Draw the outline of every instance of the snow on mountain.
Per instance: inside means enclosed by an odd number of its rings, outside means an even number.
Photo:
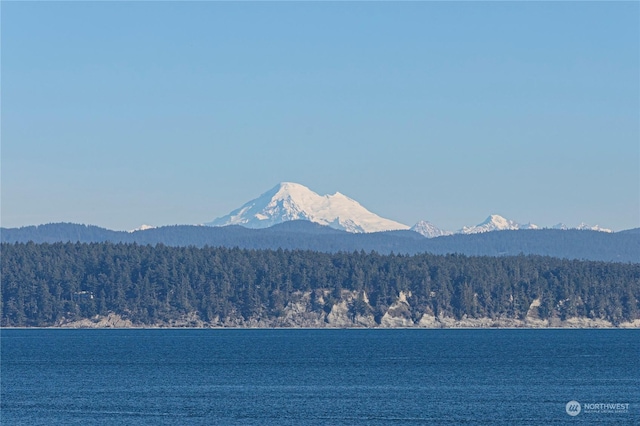
[[[490,215],[485,221],[478,225],[469,227],[464,227],[456,233],[469,234],[503,230],[541,229],[540,227],[531,223],[523,224],[510,220],[498,215]],[[559,223],[550,229],[566,230],[570,229],[589,230],[604,232],[613,232],[612,230],[595,225],[596,226],[591,226],[583,222],[575,227],[569,227],[563,223]]]
[[[610,229],[601,227],[599,225],[591,226],[583,222],[580,223],[580,224],[574,227],[569,227],[563,223],[559,223],[553,226],[552,229],[567,230],[571,229],[584,230],[600,231],[601,232],[613,233],[614,231]]]
[[[459,233],[466,234],[473,234],[480,233],[503,230],[534,229],[539,229],[537,225],[529,223],[524,225],[495,214],[492,214],[483,222],[477,225],[469,227],[465,226],[457,232]]]
[[[430,222],[426,221],[420,221],[409,229],[420,234],[428,238],[431,238],[454,234],[450,231],[446,231],[439,228]]]
[[[139,227],[132,230],[127,231],[130,233],[132,233],[138,231],[142,231],[152,229],[153,229],[156,227],[149,225],[144,224]]]
[[[294,220],[306,220],[349,232],[360,233],[410,229],[407,225],[383,218],[369,211],[355,201],[338,192],[332,195],[320,195],[297,183],[283,182],[228,214],[205,224],[211,226],[241,225],[250,228],[265,228],[284,222]]]
[[[583,230],[589,230],[598,231],[602,232],[613,233],[614,231],[610,229],[601,227],[599,225],[591,226],[583,222],[582,222],[574,229]]]
[[[524,224],[520,224],[520,228],[518,229],[539,229],[541,228],[537,225],[529,222],[530,223]]]
[[[204,224],[210,226],[241,225],[250,228],[266,228],[278,224],[294,220],[305,220],[353,233],[362,233],[409,229],[429,238],[454,234],[439,228],[427,221],[420,221],[410,228],[404,224],[383,218],[369,211],[354,200],[338,192],[332,195],[320,195],[297,183],[283,182],[225,216]],[[533,223],[522,224],[492,213],[484,222],[474,226],[465,226],[455,233],[472,234],[503,230],[540,229]],[[609,229],[582,223],[573,229],[586,229],[605,232],[614,232]],[[569,229],[565,224],[557,224],[553,229]],[[153,228],[146,224],[134,231]]]

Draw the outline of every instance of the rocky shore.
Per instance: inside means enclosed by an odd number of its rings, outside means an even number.
[[[354,314],[350,306],[358,297],[368,306],[366,294],[344,291],[341,300],[337,301],[328,312],[312,309],[310,293],[300,293],[286,305],[278,317],[256,316],[245,318],[239,314],[233,314],[223,318],[217,317],[210,321],[204,321],[195,311],[167,321],[150,324],[134,323],[124,315],[111,312],[106,315],[97,315],[91,318],[75,319],[62,319],[52,327],[57,328],[388,328],[554,328],[640,328],[640,319],[615,325],[609,321],[584,317],[540,319],[537,312],[540,300],[533,300],[524,319],[512,318],[472,318],[465,316],[458,318],[426,312],[417,318],[411,314],[412,310],[408,300],[411,294],[400,293],[395,301],[377,321],[372,313]]]

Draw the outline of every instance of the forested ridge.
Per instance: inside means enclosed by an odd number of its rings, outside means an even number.
[[[193,312],[206,323],[218,318],[234,317],[274,319],[282,315],[286,307],[301,293],[309,294],[311,311],[328,313],[346,291],[359,296],[349,300],[349,312],[353,315],[371,315],[377,323],[402,292],[408,295],[411,316],[416,320],[425,313],[456,318],[525,318],[534,300],[540,301],[536,313],[541,319],[581,317],[606,320],[615,324],[640,318],[640,264],[632,264],[571,260],[529,255],[494,257],[470,257],[462,255],[388,255],[360,252],[327,253],[297,250],[255,250],[232,248],[156,246],[118,243],[19,243],[13,244],[3,243],[1,247],[2,326],[51,326],[62,320],[88,318],[114,312],[138,324],[158,324]]]
[[[442,254],[457,253],[472,256],[516,256],[520,254],[530,254],[575,259],[624,262],[640,262],[640,234],[632,230],[614,233],[609,233],[585,230],[565,230],[549,229],[500,231],[466,235],[458,234],[433,238],[426,238],[413,231],[393,231],[369,233],[349,233],[307,221],[298,220],[287,222],[262,229],[250,229],[235,225],[222,227],[194,226],[167,226],[135,232],[112,231],[94,226],[64,223],[25,227],[14,229],[0,228],[0,240],[4,243],[27,243],[82,242],[87,243],[100,242],[150,244],[164,244],[169,246],[224,247],[238,247],[250,249],[270,249],[309,250],[333,253],[341,251],[350,252],[363,250],[367,252],[414,254],[425,253]]]

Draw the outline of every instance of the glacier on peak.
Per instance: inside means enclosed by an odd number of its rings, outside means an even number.
[[[226,215],[204,224],[210,226],[241,225],[250,228],[266,228],[283,222],[295,220],[306,220],[349,232],[356,233],[361,233],[408,229],[408,226],[379,216],[369,211],[354,200],[338,192],[332,195],[319,195],[303,185],[291,182],[282,182],[271,189]]]
[[[437,227],[432,223],[427,221],[421,220],[409,229],[420,234],[428,238],[433,238],[441,236],[451,235],[454,234],[450,231],[443,230]]]
[[[131,233],[139,231],[143,231],[151,229],[155,229],[156,227],[150,225],[144,224],[139,227],[128,231],[127,232]]]
[[[477,225],[469,227],[465,226],[456,233],[470,234],[494,231],[505,230],[541,229],[541,227],[532,223],[522,224],[505,218],[499,215],[492,214],[483,222]],[[591,226],[583,222],[575,227],[569,227],[563,223],[559,223],[550,229],[565,230],[573,229],[584,230],[589,230],[603,232],[614,232],[610,229],[600,227],[599,225]]]
[[[444,230],[427,221],[420,221],[411,227],[395,221],[381,217],[371,212],[354,200],[338,191],[333,194],[320,195],[303,185],[292,182],[282,182],[226,215],[203,224],[207,226],[216,226],[239,225],[250,228],[267,228],[285,222],[298,220],[309,221],[336,229],[354,233],[366,233],[409,229],[428,238],[451,235],[455,232]],[[482,223],[472,226],[464,226],[454,233],[458,234],[474,234],[494,231],[507,230],[540,229],[540,227],[532,223],[522,224],[496,214],[491,214]],[[583,223],[571,229],[585,229],[606,232],[614,232],[599,226],[590,226]],[[569,229],[563,224],[557,224],[554,229]]]
[[[601,227],[599,225],[591,226],[583,222],[582,222],[574,229],[583,230],[589,230],[603,232],[609,233],[613,233],[614,231],[610,229]]]
[[[540,229],[537,225],[530,223],[524,225],[508,219],[496,214],[491,214],[486,220],[479,224],[474,226],[465,226],[456,233],[465,234],[473,234],[480,233],[503,230],[534,229]]]

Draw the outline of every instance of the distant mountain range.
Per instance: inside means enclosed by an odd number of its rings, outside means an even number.
[[[640,233],[634,230],[615,233],[606,229],[582,224],[572,230],[560,223],[553,229],[541,229],[533,224],[521,224],[498,215],[491,215],[483,222],[474,226],[464,227],[455,233],[441,229],[427,221],[420,221],[412,227],[378,216],[344,194],[320,195],[299,184],[286,182],[280,184],[225,216],[199,226],[188,225],[156,227],[144,225],[128,232],[107,230],[96,226],[61,223],[10,229],[1,228],[1,241],[9,243],[32,241],[38,243],[71,242],[102,242],[150,244],[162,244],[174,246],[221,246],[254,249],[302,249],[328,252],[361,250],[388,253],[412,254],[426,252],[438,254],[453,253],[494,256],[503,255],[535,254],[569,258],[610,261],[640,262]]]
[[[247,249],[295,249],[331,252],[375,251],[382,254],[412,254],[423,253],[446,254],[454,253],[476,256],[507,256],[523,254],[536,254],[561,258],[640,263],[640,228],[613,233],[598,232],[589,230],[525,229],[478,233],[445,235],[435,238],[426,238],[411,230],[401,230],[367,233],[352,233],[317,224],[306,220],[295,220],[260,229],[251,229],[236,225],[217,227],[184,225],[153,228],[131,232],[109,230],[95,226],[61,223],[0,230],[0,235],[2,243],[41,243],[74,242],[90,243],[99,242],[150,244],[162,244],[170,246],[223,247],[235,247]]]
[[[219,226],[240,225],[248,228],[259,229],[294,220],[305,220],[352,233],[367,233],[410,229],[428,238],[432,238],[454,234],[454,232],[441,229],[428,221],[420,221],[412,227],[392,220],[383,218],[369,211],[354,200],[338,192],[332,195],[320,195],[299,183],[282,182],[258,197],[246,203],[227,215],[204,224],[208,226]],[[536,224],[521,224],[492,213],[484,222],[474,226],[465,226],[456,232],[462,234],[474,234],[502,230],[540,229]],[[582,223],[573,229],[587,229],[606,232],[613,232],[597,225],[593,227]],[[570,229],[565,224],[557,224],[554,229]]]

